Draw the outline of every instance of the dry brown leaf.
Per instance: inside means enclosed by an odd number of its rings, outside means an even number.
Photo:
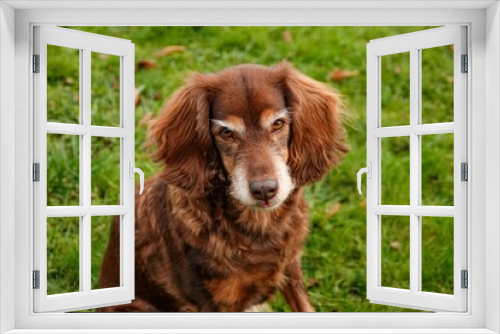
[[[362,208],[366,208],[367,206],[367,202],[366,197],[360,204],[360,205]]]
[[[286,43],[289,44],[292,42],[292,36],[291,31],[287,29],[283,33],[283,37]]]
[[[394,69],[394,73],[398,75],[402,74],[401,73],[401,66],[398,64],[397,64]]]
[[[164,48],[156,53],[156,57],[164,57],[170,54],[178,52],[184,52],[187,50],[185,46],[179,45],[172,45]]]
[[[339,211],[341,207],[341,203],[340,202],[336,202],[338,203],[334,203],[336,204],[332,206],[328,213],[328,218],[329,218],[335,215]]]
[[[141,119],[138,124],[140,125],[138,126],[147,126],[151,120],[152,118],[152,113],[148,112],[150,113],[146,113]]]
[[[156,64],[153,60],[149,59],[141,59],[137,61],[137,64],[138,68],[143,69],[150,69],[155,67],[156,65]]]
[[[348,78],[354,77],[359,75],[361,71],[357,70],[342,70],[338,68],[336,68],[332,71],[331,75],[331,79],[336,82],[338,82]]]
[[[390,244],[390,248],[394,250],[399,250],[401,249],[401,245],[400,242],[396,241],[392,241]]]
[[[163,95],[161,93],[157,92],[156,91],[153,95],[154,100],[159,101],[157,100],[161,100],[163,99]]]
[[[137,88],[135,88],[135,106],[138,106],[140,102],[141,98],[141,90],[140,90]]]
[[[72,85],[73,83],[73,79],[71,77],[67,77],[65,80],[65,84],[68,85]]]
[[[308,286],[311,287],[315,287],[319,286],[319,281],[315,278],[312,277],[308,278]]]

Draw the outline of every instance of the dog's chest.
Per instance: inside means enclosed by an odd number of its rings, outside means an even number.
[[[241,311],[248,307],[262,302],[270,298],[274,292],[285,284],[285,269],[300,250],[303,241],[302,237],[303,233],[293,233],[293,225],[282,222],[282,226],[269,235],[260,237],[250,236],[244,233],[228,233],[229,238],[220,251],[212,256],[208,255],[207,262],[209,268],[216,268],[221,275],[204,278],[204,285],[216,303],[227,311]]]
[[[242,311],[248,307],[262,302],[268,299],[286,283],[285,270],[300,251],[307,234],[307,220],[305,210],[297,205],[291,205],[278,212],[264,212],[244,211],[237,215],[229,214],[221,208],[213,211],[209,214],[193,210],[174,210],[178,221],[178,234],[189,249],[187,261],[195,266],[196,272],[204,287],[221,311]]]
[[[234,273],[226,277],[207,279],[204,282],[205,287],[210,294],[212,299],[219,307],[221,311],[235,312],[242,311],[249,307],[263,302],[270,298],[279,287],[283,284],[285,279],[283,270],[260,270],[256,268],[249,273],[242,272],[240,273]]]

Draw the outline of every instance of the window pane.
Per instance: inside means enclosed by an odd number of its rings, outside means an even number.
[[[79,246],[80,217],[68,217],[58,218],[47,218],[47,295],[79,291],[79,281],[80,277],[79,272],[80,255]]]
[[[101,53],[92,52],[91,59],[91,125],[120,127],[120,57]]]
[[[382,216],[381,219],[381,285],[385,287],[389,287],[406,289],[410,288],[410,216]]]
[[[381,203],[384,205],[410,205],[410,137],[389,137],[387,138],[381,138]]]
[[[448,134],[425,135],[421,136],[422,158],[422,175],[421,179],[422,185],[422,205],[429,205],[450,206],[454,206],[454,133]]]
[[[449,217],[421,217],[422,253],[422,291],[450,294],[454,294],[454,248],[453,244],[454,240],[454,219]]]
[[[92,251],[91,250],[92,289],[97,289],[115,287],[120,287],[120,216],[93,216],[91,219],[91,229]],[[104,264],[105,257],[106,253],[106,261]],[[102,279],[99,277],[104,274]]]
[[[79,124],[80,121],[79,116],[79,91],[80,87],[79,78],[79,68],[80,50],[57,46],[47,45],[47,122],[53,122]]]
[[[429,123],[454,122],[454,54],[453,45],[437,47],[421,50],[421,73],[422,105],[421,110],[422,116],[422,124]]]
[[[79,150],[79,136],[73,135],[51,134],[47,134],[47,206],[76,206],[80,205],[79,182],[79,165],[80,161]]]
[[[410,123],[410,52],[406,52],[396,54],[381,56],[381,122],[383,127],[409,125]]]
[[[91,171],[92,205],[120,205],[120,138],[100,137],[92,137],[91,142],[91,158],[92,162]]]

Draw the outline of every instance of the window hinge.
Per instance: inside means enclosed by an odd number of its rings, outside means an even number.
[[[33,166],[33,181],[38,182],[40,181],[40,164],[38,163],[34,163]]]
[[[463,289],[467,289],[468,287],[468,271],[466,270],[461,270],[461,288]]]
[[[38,54],[34,54],[33,57],[33,73],[40,73],[40,55]]]
[[[468,164],[466,163],[461,163],[461,181],[468,181]]]
[[[40,271],[38,270],[34,270],[32,279],[33,281],[33,286],[32,284],[33,289],[40,289]]]
[[[468,55],[462,54],[461,57],[461,73],[468,73]]]
[[[40,55],[33,55],[33,73],[40,73]]]

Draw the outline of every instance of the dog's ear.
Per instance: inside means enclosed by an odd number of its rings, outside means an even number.
[[[282,63],[273,68],[283,86],[286,102],[292,114],[291,135],[289,146],[289,153],[288,164],[297,186],[302,186],[306,184],[320,180],[331,168],[338,165],[350,148],[345,144],[346,134],[341,122],[341,118],[343,110],[339,94],[332,88],[308,77],[299,72],[287,63]]]
[[[163,108],[160,115],[152,124],[150,128],[150,141],[158,147],[152,156],[153,160],[164,163],[164,169],[161,173],[168,183],[184,190],[194,197],[204,196],[213,185],[219,173],[219,159],[210,134],[209,121],[211,88],[209,75],[193,74],[187,83],[174,93]]]

